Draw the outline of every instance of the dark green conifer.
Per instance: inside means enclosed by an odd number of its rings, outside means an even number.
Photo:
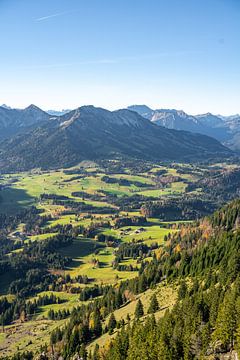
[[[157,299],[156,294],[153,294],[151,298],[151,299],[148,311],[149,314],[152,314],[159,310],[159,304]]]
[[[136,306],[135,311],[135,317],[138,319],[144,315],[144,311],[142,303],[140,299],[139,299]]]
[[[113,313],[112,313],[109,320],[108,325],[108,330],[109,334],[112,334],[114,329],[115,329],[117,323],[115,317]]]

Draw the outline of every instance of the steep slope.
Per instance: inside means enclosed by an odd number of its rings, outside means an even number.
[[[194,133],[198,133],[214,137],[218,140],[223,142],[231,139],[232,137],[231,130],[227,123],[221,118],[210,113],[199,115],[194,116],[186,114],[183,110],[167,109],[159,109],[153,110],[144,105],[135,105],[128,108],[137,112],[144,117],[150,120],[158,125],[171,129],[189,131]]]
[[[31,131],[1,143],[0,148],[0,165],[2,170],[24,170],[36,167],[51,168],[66,167],[74,165],[84,159],[93,160],[104,158],[112,158],[120,156],[142,158],[153,160],[205,160],[211,158],[230,156],[231,152],[214,139],[198,134],[192,134],[187,132],[172,130],[157,126],[134,112],[127,110],[120,110],[112,112],[91,106],[84,106],[51,121]]]
[[[153,115],[154,115],[154,110],[145,105],[132,105],[127,108],[127,109],[133,111],[137,112],[140,115],[147,119],[151,120]]]
[[[163,109],[159,110],[155,110],[151,120],[157,124],[166,127],[170,129],[181,130],[189,131],[194,132],[203,133],[204,129],[204,128],[201,124],[195,117],[188,115],[183,111],[179,110],[174,110]]]
[[[199,227],[184,228],[170,239],[170,244],[166,248],[160,259],[155,271],[180,282],[177,303],[170,312],[166,312],[163,318],[157,324],[152,318],[133,325],[131,330],[126,328],[121,331],[112,345],[106,344],[106,350],[105,359],[118,358],[119,354],[130,360],[141,354],[142,358],[165,359],[238,359],[240,340],[238,334],[240,324],[239,319],[240,284],[239,279],[239,229],[240,201],[236,200],[201,222]],[[120,346],[123,342],[127,345],[124,352]],[[187,281],[182,280],[187,276]],[[145,268],[146,278],[148,274]]]
[[[240,195],[240,169],[236,168],[231,168],[227,170],[225,169],[220,172],[213,172],[212,175],[206,177],[200,180],[193,184],[189,185],[189,189],[194,190],[201,188],[206,197],[214,197],[216,201],[220,201],[221,204],[224,196],[224,201],[228,201],[232,200]]]
[[[234,133],[232,138],[225,142],[225,146],[229,147],[231,149],[237,153],[239,154],[240,152],[240,131],[235,133]]]
[[[204,114],[196,115],[195,117],[203,126],[207,126],[212,128],[221,127],[226,127],[226,124],[223,119],[218,116],[214,115],[210,113],[208,113]]]
[[[228,128],[229,128],[232,135],[232,137],[225,142],[225,145],[235,151],[240,152],[240,115],[238,114],[235,115],[222,117],[221,116],[222,119],[225,123]]]
[[[4,105],[0,107],[0,140],[10,137],[28,130],[32,128],[37,125],[39,125],[46,121],[50,119],[50,115],[34,105],[30,105],[30,106],[22,110],[18,109],[12,109]]]
[[[209,135],[214,137],[220,141],[225,142],[231,139],[233,135],[231,127],[229,126],[227,122],[222,119],[221,117],[214,115],[210,113],[205,113],[207,114],[197,115],[195,116],[204,129],[205,133]]]
[[[52,334],[51,338],[59,354],[66,358],[71,358],[77,353],[86,355],[85,346],[90,345],[93,339],[96,347],[92,348],[93,352],[88,354],[88,360],[99,359],[124,359],[128,360],[143,359],[159,360],[202,359],[238,359],[240,344],[239,330],[240,324],[240,280],[239,276],[240,246],[240,201],[236,200],[217,211],[213,215],[198,222],[181,226],[177,232],[173,232],[164,246],[156,250],[152,262],[141,262],[141,269],[134,279],[124,281],[118,286],[106,287],[100,298],[98,291],[93,295],[94,288],[88,287],[88,297],[85,298],[86,288],[82,291],[85,299],[92,299],[91,303],[81,305],[73,311],[66,325]],[[174,297],[173,302],[168,301],[164,304],[160,304],[163,289],[158,284],[162,284],[166,288],[165,279],[168,287],[172,285],[177,291],[177,299],[172,291]],[[146,297],[151,294],[150,306],[146,306]],[[111,336],[112,343],[106,335],[107,331]],[[160,315],[159,310],[166,311]]]
[[[219,116],[230,129],[234,132],[240,132],[240,115],[238,114],[234,115],[228,116]]]

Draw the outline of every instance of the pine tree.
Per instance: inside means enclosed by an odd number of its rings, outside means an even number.
[[[156,295],[157,294],[153,294],[153,296],[151,298],[150,305],[148,311],[149,314],[152,314],[159,310],[159,306],[158,301]]]
[[[108,324],[108,328],[109,334],[112,334],[114,329],[115,329],[117,323],[115,317],[113,313],[112,313],[109,320]]]
[[[185,281],[182,281],[179,288],[178,293],[178,300],[180,300],[184,299],[187,293],[187,285]]]
[[[140,299],[139,299],[136,306],[135,311],[135,317],[138,319],[142,316],[144,315],[144,311],[142,303]]]
[[[71,354],[77,351],[79,347],[80,343],[79,345],[79,334],[77,329],[74,329],[74,330],[71,335],[70,338],[69,342],[68,346],[69,344],[70,354]]]
[[[144,292],[147,288],[147,280],[145,275],[143,273],[142,276],[141,276],[139,281],[138,292],[140,293]]]
[[[100,316],[99,310],[96,310],[94,313],[93,320],[94,328],[93,326],[93,331],[96,336],[100,336],[102,333],[102,326]]]
[[[227,350],[228,346],[231,350],[233,348],[234,340],[235,340],[237,324],[236,311],[236,296],[234,290],[230,292],[226,293],[224,300],[219,309],[218,316],[216,322],[216,328],[215,332],[213,336],[215,340],[220,340]]]

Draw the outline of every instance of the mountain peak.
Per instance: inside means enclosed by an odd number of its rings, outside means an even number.
[[[82,106],[76,109],[76,110],[80,110],[80,112],[85,113],[92,114],[96,115],[102,113],[112,113],[108,110],[100,107],[96,107],[93,105],[85,105],[83,106]]]
[[[60,117],[60,126],[65,128],[70,126],[77,122],[79,126],[85,127],[90,125],[99,127],[99,126],[103,127],[122,126],[134,127],[134,128],[142,126],[148,121],[137,113],[127,109],[116,110],[111,112],[111,111],[91,105],[82,106]]]
[[[205,113],[196,115],[196,117],[217,117],[217,116],[209,112]]]
[[[135,109],[139,114],[153,122],[157,125],[170,129],[189,131],[195,133],[207,135],[215,138],[221,141],[227,141],[230,137],[229,130],[232,125],[227,125],[227,121],[231,121],[228,119],[224,119],[209,112],[205,114],[192,116],[188,114],[182,110],[172,109],[160,109],[152,110],[151,112],[143,114],[135,106]],[[234,119],[235,124],[238,121]],[[238,125],[234,124],[237,129]]]
[[[30,127],[19,136],[1,143],[1,152],[0,167],[5,171],[28,170],[35,167],[52,168],[57,168],[73,166],[83,160],[95,160],[105,158],[113,159],[121,157],[144,158],[148,160],[191,160],[231,156],[231,152],[215,140],[201,135],[187,132],[165,129],[156,125],[136,112],[126,109],[111,111],[89,105],[78,108],[62,116],[56,118],[56,121],[48,121],[52,118],[47,114],[47,121],[45,121],[44,113],[35,113],[33,117],[31,112],[22,112],[20,127],[26,126]]]
[[[127,109],[131,111],[137,112],[137,113],[145,118],[150,119],[154,111],[149,107],[145,105],[132,105],[127,108]]]
[[[11,107],[7,106],[6,104],[2,104],[0,107],[8,110],[11,110]]]
[[[39,111],[44,112],[44,111],[35,105],[33,104],[31,104],[22,111]]]
[[[139,111],[147,113],[146,112],[154,111],[151,108],[146,105],[142,104],[144,105],[135,105],[137,104],[129,106],[128,107],[127,109],[133,111],[137,111],[137,112]]]

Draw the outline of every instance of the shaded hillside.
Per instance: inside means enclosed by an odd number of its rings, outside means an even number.
[[[11,137],[17,134],[26,132],[33,128],[42,124],[50,119],[50,115],[34,105],[30,105],[30,106],[22,110],[18,109],[12,109],[5,106],[0,106],[0,140]]]
[[[134,112],[127,110],[120,110],[112,112],[91,106],[84,106],[52,120],[28,132],[1,143],[0,148],[0,164],[2,171],[26,170],[38,167],[45,168],[55,168],[72,166],[85,159],[94,160],[107,158],[126,157],[144,158],[150,160],[183,160],[188,161],[214,159],[231,156],[231,152],[214,139],[203,135],[167,129],[156,125]]]
[[[215,201],[221,204],[227,201],[232,200],[239,196],[240,196],[240,169],[234,169],[224,170],[220,172],[218,170],[211,175],[205,178],[200,180],[195,183],[188,186],[188,190],[195,190],[201,188],[203,192],[207,198],[215,198]]]
[[[211,136],[222,142],[227,142],[232,148],[236,149],[238,144],[234,147],[235,142],[234,140],[234,136],[239,130],[239,116],[225,117],[217,116],[210,113],[202,114],[193,116],[188,114],[181,110],[169,109],[159,109],[153,110],[144,105],[134,105],[127,108],[131,110],[139,113],[139,114],[155,123],[160,126],[163,126],[170,129],[190,131],[196,133],[200,133],[206,135]]]

